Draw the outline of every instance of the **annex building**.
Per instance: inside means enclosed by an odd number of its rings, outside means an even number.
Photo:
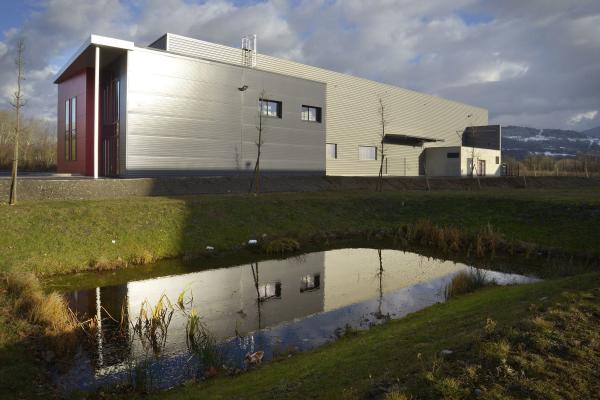
[[[278,174],[370,176],[379,174],[382,136],[380,104],[384,105],[385,122],[383,174],[389,176],[434,176],[499,175],[501,160],[500,126],[488,126],[488,113],[485,109],[349,75],[262,54],[256,51],[256,36],[244,37],[240,49],[167,33],[147,47],[137,47],[133,42],[91,35],[58,74],[55,81],[58,85],[58,172],[100,177],[138,177],[170,175],[235,175],[252,172],[256,161],[259,131],[262,137],[260,166],[264,173]]]

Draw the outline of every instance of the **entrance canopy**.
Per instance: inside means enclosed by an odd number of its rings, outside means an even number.
[[[92,34],[82,45],[77,51],[61,69],[56,75],[54,83],[57,84],[75,75],[85,69],[95,67],[95,48],[102,48],[102,55],[100,67],[110,64],[125,51],[134,49],[134,44],[133,42],[116,39]]]
[[[432,138],[409,135],[395,134],[386,134],[384,137],[384,143],[394,144],[414,146],[421,146],[425,143],[434,142],[442,142],[444,139],[436,139]]]

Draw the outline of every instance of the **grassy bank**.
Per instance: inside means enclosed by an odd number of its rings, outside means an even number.
[[[595,252],[600,238],[600,187],[578,189],[532,190],[484,190],[472,192],[306,193],[264,195],[256,198],[243,196],[209,196],[166,198],[139,198],[93,201],[53,201],[21,204],[15,207],[0,206],[0,247],[4,250],[0,262],[0,271],[33,271],[40,275],[79,271],[95,267],[106,268],[134,263],[144,263],[162,258],[199,254],[206,246],[213,246],[218,251],[233,251],[251,238],[286,236],[296,238],[302,243],[320,233],[333,232],[339,233],[396,227],[426,218],[439,225],[451,225],[473,233],[488,225],[509,240],[518,240],[576,253]]]
[[[599,389],[596,368],[599,346],[597,328],[600,317],[600,275],[594,274],[543,282],[538,284],[508,287],[491,287],[430,308],[365,332],[354,334],[318,349],[263,366],[254,371],[235,377],[221,377],[199,385],[191,385],[155,395],[155,399],[179,399],[208,398],[213,399],[312,398],[362,399],[391,397],[395,392],[401,398],[467,398],[479,391],[481,398],[589,398],[597,394]],[[570,371],[577,371],[577,375],[565,380]]]

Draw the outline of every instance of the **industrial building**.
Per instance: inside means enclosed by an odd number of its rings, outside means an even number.
[[[421,93],[258,53],[255,36],[245,36],[239,49],[168,33],[146,47],[138,47],[132,42],[92,35],[58,74],[55,81],[58,85],[58,171],[96,177],[130,177],[172,175],[237,175],[251,172],[256,164],[259,132],[261,137],[261,172],[273,174],[378,176],[383,155],[383,174],[387,176],[455,176],[500,174],[500,126],[488,126],[488,110]],[[386,123],[382,148],[381,103]]]

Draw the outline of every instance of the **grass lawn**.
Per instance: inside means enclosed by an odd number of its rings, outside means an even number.
[[[235,377],[220,377],[198,385],[194,384],[154,395],[154,399],[262,399],[267,398],[288,399],[303,398],[344,399],[383,398],[385,392],[398,392],[414,398],[463,398],[471,396],[475,388],[482,390],[485,398],[519,398],[531,396],[535,398],[590,398],[599,394],[600,386],[596,369],[600,345],[597,328],[600,317],[600,275],[594,274],[549,281],[531,285],[488,288],[424,310],[397,321],[350,336],[315,350],[262,366],[251,372]],[[469,368],[479,365],[478,379],[467,380]],[[541,330],[545,332],[525,349],[519,349],[519,343],[525,344]],[[495,373],[498,366],[515,370],[515,375]],[[577,371],[578,377],[565,379],[570,370]],[[439,353],[446,349],[454,352],[446,358]],[[566,320],[552,321],[562,315]],[[519,374],[526,374],[526,381]]]
[[[115,200],[26,202],[14,207],[0,205],[0,247],[3,253],[0,259],[0,271],[35,271],[39,276],[86,270],[91,265],[154,259],[197,254],[209,244],[219,251],[233,251],[249,239],[263,235],[294,237],[302,241],[318,233],[358,231],[394,227],[426,218],[439,225],[452,225],[469,230],[477,230],[489,224],[509,239],[520,240],[573,252],[597,252],[600,236],[600,187],[578,189],[516,190],[493,189],[467,192],[386,192],[382,193],[348,192],[269,194],[258,197],[236,196],[203,196],[168,198],[135,198]]]

